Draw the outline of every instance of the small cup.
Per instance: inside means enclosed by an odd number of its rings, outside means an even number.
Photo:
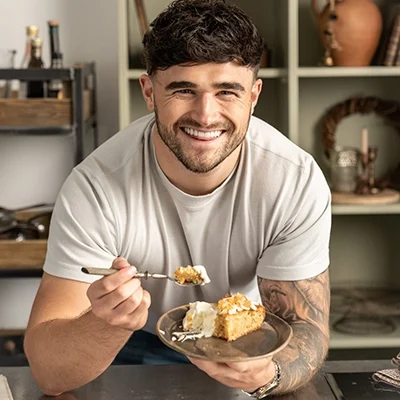
[[[359,173],[359,167],[360,153],[357,148],[343,146],[341,147],[337,147],[330,152],[331,183],[331,190],[339,192],[351,193],[355,192],[357,185]]]

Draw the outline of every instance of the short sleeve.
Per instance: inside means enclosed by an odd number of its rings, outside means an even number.
[[[46,273],[56,276],[90,283],[100,278],[80,272],[82,267],[94,267],[109,268],[117,254],[116,233],[115,220],[107,199],[101,186],[95,178],[84,172],[74,169],[61,188],[53,211],[49,233],[48,246],[45,263],[43,269]]]
[[[286,199],[287,209],[281,209],[279,213],[287,214],[274,238],[273,242],[268,244],[259,260],[257,267],[257,275],[266,279],[287,281],[292,280],[301,280],[313,277],[325,271],[329,265],[329,246],[331,226],[331,194],[324,175],[315,161],[311,159],[310,165],[302,170],[298,182],[293,182],[292,199]]]

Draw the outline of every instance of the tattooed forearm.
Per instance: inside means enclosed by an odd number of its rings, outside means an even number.
[[[327,354],[329,342],[329,317],[330,297],[329,275],[328,270],[314,278],[300,281],[273,281],[259,278],[259,287],[263,303],[268,312],[274,313],[288,322],[293,327],[293,337],[287,347],[273,357],[280,363],[282,369],[282,380],[280,385],[277,389],[277,393],[291,392],[306,384],[320,368]]]

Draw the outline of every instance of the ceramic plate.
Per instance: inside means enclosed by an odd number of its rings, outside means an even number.
[[[190,339],[180,342],[172,340],[172,332],[182,332],[182,321],[190,305],[185,305],[173,309],[161,316],[157,323],[156,329],[158,335],[162,342],[171,348],[187,356],[196,358],[205,359],[217,362],[224,362],[247,361],[271,356],[286,346],[292,335],[292,328],[282,319],[272,314],[267,315],[262,327],[257,331],[251,333],[231,342],[218,338],[211,337],[211,338]]]

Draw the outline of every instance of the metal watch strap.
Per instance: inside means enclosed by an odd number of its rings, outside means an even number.
[[[266,385],[262,386],[255,391],[251,393],[242,390],[242,392],[246,394],[251,397],[258,399],[262,399],[266,397],[273,392],[274,389],[279,385],[281,378],[281,369],[279,363],[274,360],[272,360],[273,363],[275,367],[275,374],[274,378],[270,383],[269,381]]]

